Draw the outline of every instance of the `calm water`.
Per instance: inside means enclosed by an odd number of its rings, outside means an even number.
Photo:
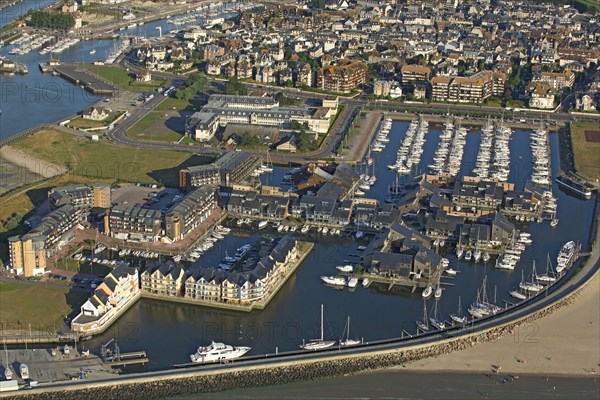
[[[167,368],[174,364],[187,362],[199,344],[215,339],[235,344],[252,346],[252,354],[274,353],[277,346],[280,351],[295,350],[303,340],[319,336],[319,308],[321,303],[325,304],[326,337],[338,339],[343,332],[347,316],[351,316],[351,334],[366,341],[400,336],[402,330],[415,333],[414,321],[422,316],[422,300],[419,292],[414,294],[400,290],[392,293],[374,288],[365,289],[360,284],[353,293],[347,289],[335,290],[320,283],[319,275],[335,273],[335,266],[356,260],[357,246],[366,242],[357,243],[354,238],[324,237],[315,235],[307,238],[316,242],[315,250],[265,310],[245,313],[158,301],[143,300],[134,305],[109,331],[87,343],[93,349],[115,336],[123,351],[146,350],[151,361],[147,368],[151,370]],[[564,194],[554,187],[558,200],[559,227],[552,229],[547,223],[518,226],[530,230],[535,243],[526,250],[517,268],[511,272],[496,270],[491,262],[487,265],[456,261],[455,257],[450,255],[451,265],[460,272],[455,279],[443,278],[447,284],[439,306],[442,316],[448,320],[448,314],[456,311],[459,295],[465,310],[475,298],[477,288],[481,286],[484,276],[488,278],[492,298],[496,287],[499,305],[505,300],[511,301],[507,291],[519,284],[522,268],[526,276],[530,274],[532,261],[536,260],[539,269],[545,269],[547,252],[554,260],[561,246],[570,239],[586,242],[593,210],[593,201],[582,201]],[[369,195],[382,200],[386,195],[388,186],[394,182],[395,173],[387,169],[387,165],[395,160],[395,153],[409,124],[397,121],[393,127],[390,143],[384,151],[374,155],[378,181]],[[215,266],[222,257],[244,244],[260,241],[260,234],[242,232],[229,235],[192,267]],[[530,162],[529,133],[525,131],[516,131],[511,142],[511,173],[521,186]],[[440,131],[432,128],[428,135],[421,165],[431,164]],[[465,159],[474,161],[478,150],[479,132],[469,133],[465,153]],[[554,174],[558,172],[558,143],[556,135],[551,135]],[[279,183],[285,171],[278,167],[272,177],[263,177],[264,182]]]
[[[17,133],[41,123],[51,123],[74,114],[97,102],[100,98],[59,77],[41,73],[39,63],[48,62],[50,55],[40,55],[37,50],[25,55],[9,55],[12,46],[0,47],[0,56],[26,64],[29,72],[27,75],[0,75],[0,140],[5,139]],[[90,63],[96,60],[105,60],[117,45],[115,40],[100,40],[98,41],[82,41],[60,53],[51,55],[64,63]],[[118,35],[153,37],[158,36],[159,32],[156,28],[161,27],[163,33],[178,28],[162,19],[129,29],[118,31]],[[27,1],[16,5],[0,12],[0,26],[25,13],[30,8],[40,8],[55,1]],[[97,50],[93,56],[88,53],[93,49]],[[234,15],[229,13],[222,16],[228,17]]]

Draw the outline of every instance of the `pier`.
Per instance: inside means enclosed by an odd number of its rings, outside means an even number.
[[[111,95],[116,91],[115,87],[98,78],[91,75],[85,70],[73,65],[62,65],[54,68],[57,73],[62,77],[78,85],[82,85],[85,89],[94,94],[101,94]]]

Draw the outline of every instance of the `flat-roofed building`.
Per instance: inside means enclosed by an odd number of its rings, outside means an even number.
[[[220,174],[219,167],[213,163],[204,165],[191,166],[179,171],[179,185],[181,189],[187,192],[191,191],[194,188],[206,185],[215,186],[220,184]]]
[[[501,72],[481,71],[469,77],[433,77],[431,80],[432,100],[437,101],[471,103],[481,103],[486,99],[492,96],[501,96],[504,92],[506,80],[506,74]]]
[[[405,84],[416,82],[428,82],[431,74],[431,68],[425,66],[417,65],[405,65],[401,67],[402,83]]]
[[[160,211],[143,208],[139,206],[128,207],[119,205],[112,208],[105,216],[105,233],[117,238],[134,241],[148,241],[152,242],[157,240],[161,237],[162,229],[162,217]]]
[[[360,61],[356,61],[343,65],[327,65],[317,71],[316,87],[323,90],[344,93],[348,93],[367,81],[368,73],[368,69],[366,64]]]
[[[10,267],[16,274],[28,277],[45,273],[46,261],[45,236],[22,235],[24,236],[14,236],[8,238],[8,246],[10,262]]]
[[[165,214],[165,236],[169,239],[173,241],[181,240],[195,228],[209,217],[215,206],[215,193],[212,187],[206,185],[198,188],[194,189],[185,196],[181,202],[172,206]]]

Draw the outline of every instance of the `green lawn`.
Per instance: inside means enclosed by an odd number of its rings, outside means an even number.
[[[167,142],[176,142],[180,140],[182,136],[182,134],[169,128],[164,125],[160,127],[161,131],[158,131],[156,127],[151,127],[156,123],[160,121],[163,116],[163,113],[156,111],[151,111],[130,128],[127,132],[127,135],[134,138],[143,140]]]
[[[29,323],[33,331],[51,331],[55,323],[57,329],[63,321],[64,317],[76,309],[87,300],[88,296],[86,292],[71,292],[68,287],[63,288],[45,287],[44,283],[34,284],[15,282],[0,282],[0,323],[7,324],[7,329],[18,329],[29,330]]]
[[[59,269],[67,271],[76,272],[79,270],[79,263],[71,258],[69,257],[65,257],[63,258],[62,258],[56,262],[56,267]]]
[[[600,178],[600,143],[596,142],[588,142],[585,137],[585,130],[600,130],[599,124],[591,122],[570,123],[572,146],[574,154],[575,168],[577,172],[589,179],[596,181]]]
[[[155,172],[164,171],[177,166],[191,156],[187,153],[179,151],[169,150],[138,148],[113,144],[101,139],[99,142],[91,142],[84,138],[65,132],[53,130],[44,130],[13,143],[13,146],[36,157],[57,164],[66,166],[74,176],[100,178],[110,181],[119,181],[149,183],[155,183],[159,181],[172,186],[177,186],[175,174],[166,181]]]
[[[71,120],[67,125],[74,128],[85,129],[96,128],[108,126],[112,122],[116,120],[119,116],[124,113],[121,111],[116,111],[109,113],[109,116],[105,120],[99,121],[87,119],[83,119],[82,117],[78,117]]]

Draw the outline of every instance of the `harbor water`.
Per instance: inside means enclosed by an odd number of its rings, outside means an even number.
[[[93,350],[114,337],[123,351],[146,350],[150,359],[148,370],[168,368],[175,364],[185,363],[200,344],[206,344],[213,340],[220,340],[233,345],[252,346],[251,354],[264,354],[279,351],[297,350],[302,341],[319,337],[320,303],[325,306],[325,337],[338,340],[343,333],[347,317],[351,317],[351,336],[368,341],[397,337],[404,331],[415,334],[415,321],[423,316],[423,303],[420,291],[411,294],[407,288],[367,287],[360,285],[352,292],[347,288],[337,290],[322,284],[319,276],[335,274],[337,265],[352,263],[358,260],[358,245],[367,245],[369,238],[358,241],[352,237],[322,236],[311,230],[308,235],[297,237],[316,242],[315,248],[305,262],[265,309],[247,313],[154,300],[140,300],[106,332],[83,344]],[[534,243],[526,249],[514,271],[495,270],[493,257],[487,264],[455,260],[455,255],[447,254],[451,267],[459,271],[455,278],[443,277],[443,294],[439,302],[440,316],[444,319],[457,310],[459,295],[465,313],[486,276],[488,297],[501,306],[514,301],[507,292],[519,284],[522,271],[528,280],[535,260],[538,272],[545,272],[547,255],[554,261],[561,246],[569,240],[581,241],[585,252],[592,218],[594,200],[584,201],[565,194],[553,183],[553,190],[558,200],[559,225],[552,229],[547,221],[541,224],[518,222],[517,228],[531,232]],[[367,196],[383,200],[395,179],[395,173],[386,167],[395,160],[396,152],[409,124],[405,122],[394,122],[387,148],[374,155],[377,182]],[[263,236],[277,235],[274,231],[239,230],[235,229],[191,267],[216,266],[226,254],[232,255],[241,245],[257,242]],[[528,131],[515,131],[510,142],[511,152],[510,175],[514,178],[521,189],[530,172],[531,155]],[[420,166],[415,172],[431,164],[441,130],[431,125]],[[479,131],[467,134],[464,159],[474,163],[478,149]],[[552,170],[555,175],[559,172],[558,143],[556,134],[551,134]],[[273,173],[262,177],[264,184],[280,184],[286,168],[276,167]],[[427,302],[428,311],[433,308],[433,299]]]

